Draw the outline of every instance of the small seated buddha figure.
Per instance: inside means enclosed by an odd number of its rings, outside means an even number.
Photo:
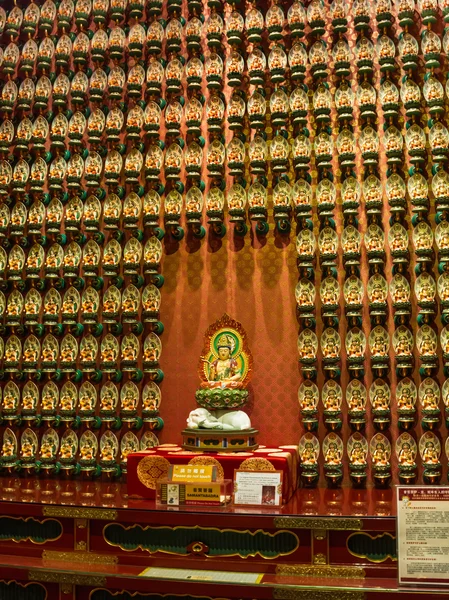
[[[387,451],[382,443],[377,443],[375,450],[372,455],[373,462],[377,467],[382,466],[387,466],[389,463],[389,459]]]
[[[366,454],[363,449],[361,442],[355,441],[349,457],[351,465],[366,465],[367,463],[366,458]]]
[[[429,440],[426,444],[422,454],[423,461],[426,465],[439,464],[439,458],[438,453],[433,442]]]
[[[301,465],[315,465],[318,459],[316,450],[314,448],[312,442],[306,442],[305,447],[301,455]]]
[[[399,464],[404,467],[409,466],[415,466],[414,454],[413,453],[409,443],[405,442],[402,446],[398,456]]]
[[[341,465],[341,453],[338,448],[337,444],[334,442],[330,442],[329,446],[325,454],[324,460],[327,465]]]

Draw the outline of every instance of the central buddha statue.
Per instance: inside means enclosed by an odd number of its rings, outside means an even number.
[[[187,428],[184,433],[202,430],[229,432],[252,432],[250,419],[244,411],[238,410],[246,403],[248,396],[247,386],[249,382],[252,368],[252,356],[247,345],[246,334],[241,324],[233,320],[226,314],[209,328],[205,336],[205,345],[199,363],[200,388],[196,391],[196,399],[199,407],[191,412],[187,420]]]
[[[235,348],[235,341],[233,337],[224,333],[219,339],[217,345],[218,356],[212,361],[206,358],[201,358],[202,362],[206,363],[209,367],[207,375],[209,381],[201,383],[201,388],[232,388],[236,389],[242,387],[242,374],[237,361],[232,355]]]

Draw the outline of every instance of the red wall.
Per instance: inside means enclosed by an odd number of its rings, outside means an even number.
[[[166,328],[162,336],[163,348],[161,365],[166,377],[161,385],[162,393],[161,415],[166,423],[159,437],[162,443],[181,441],[180,432],[185,426],[188,413],[196,407],[195,392],[199,385],[197,369],[205,332],[210,324],[227,312],[231,317],[241,322],[246,331],[254,360],[253,378],[250,387],[250,400],[246,408],[252,420],[252,425],[260,431],[259,442],[268,446],[298,443],[300,435],[299,410],[296,392],[300,383],[296,345],[298,326],[295,316],[295,303],[294,290],[298,277],[294,242],[277,238],[271,229],[266,239],[257,239],[249,232],[243,240],[233,237],[232,224],[223,240],[206,237],[200,242],[186,238],[175,248],[167,242],[162,271],[166,281],[162,289],[161,318]]]

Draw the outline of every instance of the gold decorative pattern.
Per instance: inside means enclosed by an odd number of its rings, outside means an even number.
[[[322,590],[318,589],[308,590],[295,587],[290,587],[286,588],[275,588],[273,591],[273,598],[276,600],[364,600],[365,596],[364,592],[355,591],[329,590]]]
[[[274,517],[274,526],[277,528],[300,529],[340,530],[357,531],[361,530],[363,526],[363,522],[361,519],[343,518],[335,518],[331,517],[327,518],[301,517]]]
[[[152,489],[156,489],[156,482],[160,479],[166,477],[170,468],[170,464],[168,460],[159,456],[147,456],[140,461],[137,468],[137,473],[139,481],[146,487]]]
[[[87,519],[77,519],[76,523],[76,527],[79,529],[85,529],[87,526]]]
[[[196,456],[189,461],[189,464],[192,465],[215,466],[217,470],[217,480],[224,480],[224,470],[222,466],[218,460],[212,457]]]
[[[314,539],[319,540],[321,541],[326,539],[327,537],[327,531],[320,529],[316,530],[313,530],[313,535]]]
[[[301,577],[308,577],[358,579],[362,579],[366,577],[366,574],[364,569],[360,567],[344,566],[339,567],[324,565],[297,565],[281,564],[276,566],[276,575],[293,575]]]
[[[249,471],[275,471],[275,467],[273,465],[268,459],[262,458],[256,457],[258,458],[248,458],[242,462],[239,468],[240,470]]]
[[[60,585],[60,589],[63,595],[66,595],[73,594],[73,586],[70,584],[65,584],[65,583]]]
[[[36,570],[30,570],[28,573],[28,580],[30,581],[47,582],[65,584],[88,586],[100,586],[102,587],[106,585],[106,577],[101,576],[70,573],[64,573],[52,571]]]
[[[98,564],[114,565],[118,563],[118,557],[113,555],[104,555],[87,552],[64,552],[44,550],[41,557],[45,560],[56,560],[62,562],[74,562]]]
[[[313,556],[313,563],[316,565],[326,565],[327,561],[326,556],[324,553],[317,553],[317,554]]]
[[[117,519],[117,511],[109,509],[91,508],[70,507],[56,506],[43,506],[43,516],[49,516],[67,518],[82,518],[86,519],[109,520],[113,521]]]
[[[7,585],[15,584],[23,588],[26,588],[31,585],[36,585],[40,587],[44,590],[45,593],[44,600],[48,600],[48,592],[44,585],[39,584],[41,583],[34,582],[30,582],[25,584],[20,582],[16,580],[6,580],[2,579],[4,580],[0,580],[0,583],[3,583]]]

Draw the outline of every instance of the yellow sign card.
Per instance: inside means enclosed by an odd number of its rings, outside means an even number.
[[[185,494],[186,504],[194,504],[198,503],[207,504],[216,504],[220,502],[221,483],[211,483],[207,484],[199,483],[186,484]]]
[[[171,478],[172,481],[197,482],[210,482],[214,481],[216,468],[212,465],[173,465],[173,468]]]

